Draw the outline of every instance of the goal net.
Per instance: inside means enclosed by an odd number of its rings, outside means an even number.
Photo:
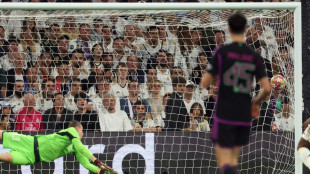
[[[38,134],[52,133],[58,129],[65,128],[66,120],[59,120],[61,113],[52,121],[53,109],[56,105],[62,105],[70,112],[66,116],[72,119],[80,118],[87,127],[83,142],[101,160],[112,166],[120,173],[219,173],[215,157],[215,151],[210,134],[213,124],[213,115],[218,88],[214,84],[208,89],[203,89],[200,84],[201,77],[216,48],[231,42],[226,21],[235,10],[0,10],[0,65],[2,69],[1,96],[13,106],[10,118],[10,130],[34,131],[45,129]],[[247,16],[248,22],[245,42],[262,55],[273,89],[271,94],[261,105],[260,118],[253,121],[249,144],[243,147],[239,161],[241,173],[294,173],[295,166],[294,147],[295,114],[294,66],[296,58],[294,56],[294,10],[254,10],[248,9],[239,11]],[[18,166],[1,163],[1,173],[37,173],[87,173],[88,171],[79,164],[73,154],[50,163],[42,162],[29,166]],[[35,109],[43,113],[42,119],[36,122],[42,122],[44,127],[20,119],[20,113],[25,105],[30,106],[22,101],[21,91],[34,94],[36,102]],[[115,111],[124,110],[129,119],[131,126],[138,132],[114,131],[118,129],[129,130],[128,126],[120,126],[119,122],[102,118],[110,115],[107,108],[113,104],[104,102],[103,97],[107,91],[116,97]],[[171,120],[166,120],[169,114],[195,116],[196,131],[190,125],[186,130],[164,131]],[[183,106],[168,100],[176,89],[174,79],[181,79],[185,79]],[[75,103],[75,94],[82,98],[81,90],[87,95],[86,104]],[[84,120],[79,112],[84,112],[83,107],[89,112],[97,115],[96,119],[91,115]],[[251,96],[255,96],[259,89],[259,85],[253,81]],[[137,110],[136,100],[141,100],[145,106],[144,111]],[[141,132],[141,127],[151,131],[151,133]],[[167,112],[167,105],[173,105],[172,109]],[[0,154],[9,151],[2,148]],[[64,97],[64,102],[56,103]],[[182,124],[181,120],[175,123]],[[18,54],[23,52],[24,56]]]

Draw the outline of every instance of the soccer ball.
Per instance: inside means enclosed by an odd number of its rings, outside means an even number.
[[[272,78],[270,84],[271,82],[271,87],[275,90],[283,90],[285,88],[286,82],[283,76],[279,75],[274,75]]]

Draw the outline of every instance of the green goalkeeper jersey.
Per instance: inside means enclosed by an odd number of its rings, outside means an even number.
[[[78,161],[86,168],[91,171],[95,173],[97,172],[98,167],[90,163],[89,159],[92,155],[92,153],[84,146],[79,137],[78,133],[75,128],[71,127],[72,128],[65,129],[57,133],[52,134],[48,135],[37,135],[39,148],[40,157],[40,161],[52,161],[58,158],[66,155],[72,153],[74,153]],[[69,134],[71,136],[66,136],[65,134]]]

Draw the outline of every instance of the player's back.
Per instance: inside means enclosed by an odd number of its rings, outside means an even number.
[[[228,45],[219,48],[215,54],[211,63],[213,67],[211,71],[212,75],[218,74],[218,81],[219,89],[217,102],[216,109],[216,117],[222,119],[233,121],[250,122],[251,120],[251,101],[250,94],[252,86],[253,77],[256,76],[257,80],[266,75],[265,74],[265,67],[262,59],[259,54],[245,44],[235,42]]]
[[[69,137],[65,135],[61,135],[57,133],[53,133],[55,134],[43,135],[37,135],[39,145],[39,149],[40,157],[41,161],[50,161],[58,158],[67,154],[75,152],[75,150],[72,145],[72,143]],[[62,133],[69,133],[73,136],[76,137],[80,137],[75,129],[76,128],[70,127],[72,128],[65,129],[59,132]]]

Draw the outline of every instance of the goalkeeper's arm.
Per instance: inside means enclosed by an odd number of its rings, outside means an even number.
[[[305,166],[307,166],[310,170],[310,150],[309,152],[310,144],[310,125],[308,125],[308,126],[304,132],[298,144],[297,150],[300,157]]]
[[[91,164],[89,160],[93,159],[97,159],[93,156],[89,159],[88,159],[79,152],[76,152],[75,155],[77,159],[85,168],[94,173],[100,174],[98,173],[100,173],[100,169],[96,166],[92,164]]]

